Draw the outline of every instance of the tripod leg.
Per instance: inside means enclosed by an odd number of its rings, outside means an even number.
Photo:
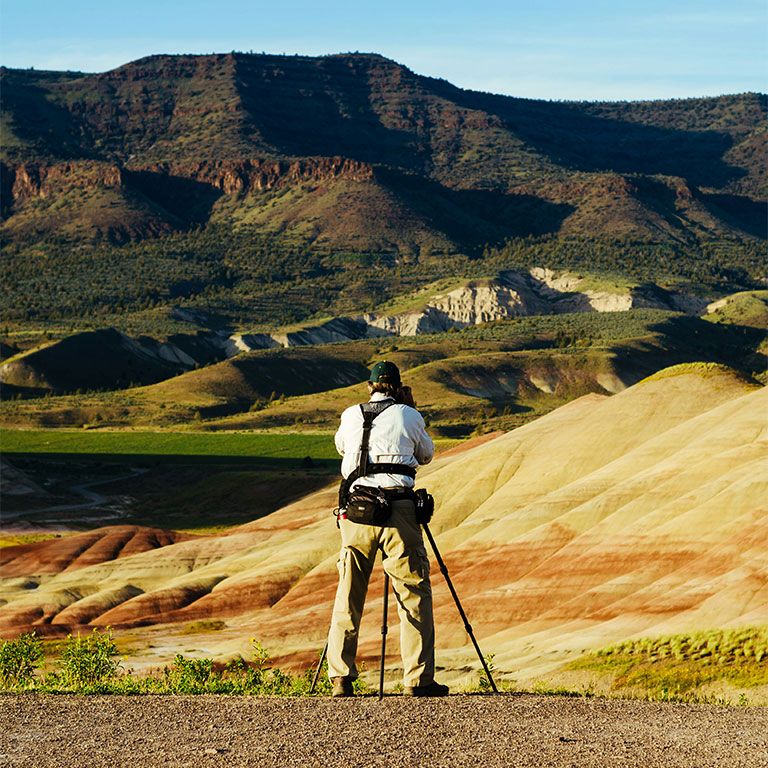
[[[325,660],[328,648],[328,642],[326,642],[317,665],[311,685],[309,692],[310,694],[314,693],[315,688],[319,677],[324,660]]]
[[[459,598],[448,574],[447,568],[440,554],[432,534],[427,524],[424,522],[423,527],[436,558],[440,569],[445,579],[454,601],[456,605],[465,628],[473,644],[486,675],[495,694],[498,690],[492,676],[485,659],[476,640],[471,626],[461,605]]]
[[[382,639],[381,646],[381,655],[379,685],[379,700],[383,699],[384,694],[383,690],[384,686],[384,673],[385,665],[386,643],[388,630],[387,621],[389,590],[389,576],[385,571],[384,578],[383,609],[383,614],[381,632]]]

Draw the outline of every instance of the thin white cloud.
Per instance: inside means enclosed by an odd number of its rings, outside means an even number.
[[[691,26],[728,27],[752,27],[756,25],[764,27],[768,21],[768,9],[763,14],[716,11],[712,11],[669,13],[661,13],[639,16],[633,21],[647,26],[659,24],[667,24],[687,27]]]

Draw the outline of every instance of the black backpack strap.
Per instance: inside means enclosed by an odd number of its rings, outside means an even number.
[[[360,407],[363,417],[363,428],[358,467],[358,477],[368,475],[369,454],[368,456],[370,435],[374,419],[384,410],[375,412],[365,409],[361,403]]]

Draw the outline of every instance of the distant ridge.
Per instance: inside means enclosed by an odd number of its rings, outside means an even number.
[[[3,127],[0,167],[4,221],[0,233],[10,247],[9,274],[14,295],[29,289],[15,285],[35,246],[52,255],[54,266],[72,258],[72,247],[103,250],[131,243],[171,243],[184,232],[183,254],[194,253],[199,275],[185,282],[172,278],[166,250],[151,253],[155,283],[191,296],[245,281],[247,246],[258,235],[274,239],[254,251],[303,248],[338,260],[321,269],[360,267],[359,258],[384,260],[387,265],[423,263],[453,255],[477,257],[488,247],[533,238],[578,239],[694,249],[725,241],[725,257],[715,259],[724,269],[755,262],[731,256],[764,240],[768,162],[764,148],[768,96],[755,93],[695,99],[634,102],[552,102],[465,91],[443,80],[424,77],[378,54],[341,54],[317,57],[233,53],[210,55],[155,55],[97,74],[2,69]],[[306,254],[287,265],[284,257],[273,270],[293,278],[319,269]],[[65,286],[41,303],[45,313],[64,291],[73,293],[66,306],[98,301],[76,286]],[[105,273],[97,293],[111,306],[129,290]],[[237,234],[246,238],[246,254],[223,264],[221,252]],[[617,251],[615,267],[632,265],[632,256]],[[56,309],[60,316],[77,316],[77,309]],[[150,292],[133,304],[161,299]]]

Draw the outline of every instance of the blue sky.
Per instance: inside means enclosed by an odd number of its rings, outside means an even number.
[[[767,90],[768,0],[693,0],[661,1],[475,0],[391,0],[344,2],[329,0],[272,0],[268,2],[236,0],[134,0],[91,2],[80,0],[0,0],[0,62],[6,66],[103,71],[152,53],[203,53],[236,50],[318,54],[355,50],[380,52],[422,74],[442,77],[462,87],[526,97],[554,99],[632,99],[680,97]]]

